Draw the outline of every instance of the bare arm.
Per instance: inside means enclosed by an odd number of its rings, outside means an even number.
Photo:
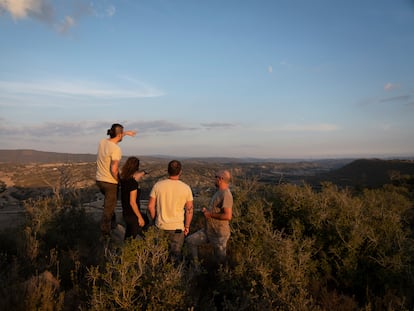
[[[134,190],[130,192],[130,204],[134,213],[135,213],[138,218],[138,223],[140,227],[143,227],[145,224],[145,222],[138,208],[137,201],[136,203],[137,194],[138,190]]]
[[[190,226],[193,216],[193,201],[187,201],[185,207],[185,222],[184,235],[187,236],[190,230]]]
[[[119,169],[119,160],[112,160],[111,163],[111,173],[114,178],[118,181]]]
[[[123,133],[123,137],[125,136],[129,136],[133,137],[135,136],[137,132],[136,131],[128,130],[129,131],[124,131]]]
[[[223,208],[223,213],[216,213],[210,212],[204,209],[203,210],[204,216],[207,218],[212,218],[222,220],[226,220],[230,221],[232,218],[232,208]]]
[[[154,197],[149,197],[148,205],[147,207],[149,212],[152,219],[154,220],[156,215],[156,208],[155,210],[156,201]]]

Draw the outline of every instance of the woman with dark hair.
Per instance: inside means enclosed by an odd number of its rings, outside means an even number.
[[[139,172],[139,159],[135,157],[129,157],[121,169],[120,179],[121,187],[121,198],[123,213],[123,217],[126,225],[125,240],[130,237],[134,238],[138,235],[143,237],[143,232],[142,230],[146,223],[145,218],[142,214],[140,208],[140,195],[141,193],[138,181],[145,175],[145,172]]]

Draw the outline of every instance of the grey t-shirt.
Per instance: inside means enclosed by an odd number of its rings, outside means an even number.
[[[211,199],[208,209],[208,211],[219,214],[220,213],[224,213],[224,208],[232,208],[233,204],[233,198],[232,194],[228,188],[224,190],[219,190],[215,193]],[[209,218],[206,223],[207,231],[215,234],[226,235],[230,233],[230,228],[228,220],[221,220],[213,218]]]

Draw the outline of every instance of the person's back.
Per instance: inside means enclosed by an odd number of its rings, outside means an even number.
[[[99,181],[115,184],[119,183],[114,177],[111,172],[111,161],[120,161],[122,156],[121,148],[115,143],[107,139],[102,139],[99,144],[96,165],[97,163],[96,180]]]
[[[158,182],[154,185],[150,193],[148,204],[148,210],[152,219],[155,219],[155,226],[167,235],[170,245],[170,252],[175,260],[181,258],[181,251],[184,241],[184,237],[188,235],[193,213],[193,197],[191,189],[187,184],[179,180],[181,173],[181,162],[174,160],[168,164],[168,170],[169,178]]]
[[[102,234],[106,237],[110,235],[111,228],[115,227],[116,223],[115,211],[117,199],[119,167],[119,163],[122,157],[122,152],[118,144],[122,139],[126,132],[124,133],[122,125],[115,123],[107,131],[108,139],[103,139],[99,142],[96,165],[97,163],[96,179],[96,183],[102,194],[104,194],[104,207],[100,226]]]
[[[121,194],[121,200],[124,220],[126,228],[125,229],[125,239],[130,237],[134,238],[138,236],[143,237],[143,228],[148,222],[141,212],[140,205],[141,190],[139,186],[138,180],[144,176],[145,172],[139,172],[139,166],[140,162],[137,157],[129,157],[126,161],[122,168],[120,176]]]
[[[156,210],[157,216],[155,220],[155,223],[158,228],[164,230],[184,230],[184,214],[183,209],[187,201],[192,201],[192,196],[190,187],[180,180],[167,179],[157,182],[154,186],[149,197],[154,197],[156,201]]]

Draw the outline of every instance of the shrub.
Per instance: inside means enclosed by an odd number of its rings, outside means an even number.
[[[318,278],[318,283],[315,288],[324,289],[325,293],[340,293],[356,298],[358,303],[364,305],[370,305],[372,301],[380,301],[379,297],[387,297],[388,301],[383,301],[384,305],[403,307],[410,295],[406,288],[413,288],[411,257],[413,259],[411,233],[404,228],[401,219],[402,214],[409,208],[411,203],[401,190],[393,187],[388,187],[378,190],[366,190],[359,196],[352,195],[348,190],[339,190],[333,185],[326,183],[320,192],[315,192],[308,186],[301,187],[290,185],[278,186],[272,194],[273,201],[275,205],[275,219],[282,219],[275,221],[276,227],[290,234],[299,223],[303,230],[304,238],[310,238],[314,239],[314,251],[313,260],[317,264]],[[322,293],[314,292],[315,297]]]
[[[183,265],[175,266],[168,260],[168,244],[165,238],[159,234],[158,230],[153,227],[146,233],[146,239],[129,239],[117,252],[109,254],[107,262],[103,270],[96,266],[88,268],[88,276],[92,291],[89,306],[92,310],[172,310],[183,309],[185,304],[185,283],[183,273]]]
[[[27,221],[23,228],[0,232],[0,300],[4,309],[23,310],[43,309],[124,310],[408,310],[414,308],[413,249],[413,233],[409,213],[413,206],[412,188],[391,186],[354,193],[327,183],[317,192],[307,185],[302,186],[287,184],[264,186],[253,180],[236,180],[233,190],[234,200],[231,238],[228,247],[228,264],[217,268],[210,266],[211,248],[203,248],[204,265],[201,271],[197,271],[185,260],[177,266],[168,260],[168,242],[154,227],[150,227],[145,238],[107,243],[99,237],[99,226],[83,209],[76,207],[63,208],[61,199],[51,198],[26,201]],[[196,215],[192,231],[203,225],[203,218]]]

